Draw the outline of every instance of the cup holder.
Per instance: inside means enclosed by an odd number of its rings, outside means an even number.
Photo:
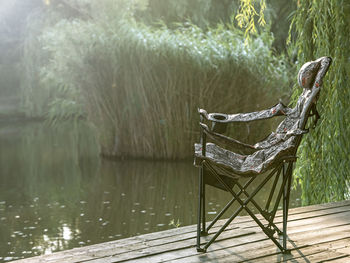
[[[209,115],[210,120],[212,121],[212,125],[211,130],[218,133],[223,133],[226,131],[227,125],[226,120],[228,120],[228,118],[227,114],[215,113],[213,113]]]
[[[227,114],[216,113],[212,113],[211,115],[210,113],[210,118],[212,121],[223,122],[227,120],[228,118]]]

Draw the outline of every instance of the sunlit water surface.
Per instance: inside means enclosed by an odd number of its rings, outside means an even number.
[[[182,226],[196,223],[197,197],[197,171],[190,161],[186,162],[114,161],[101,160],[97,154],[97,144],[90,127],[85,124],[66,124],[54,129],[40,123],[0,123],[0,262],[5,262],[21,258],[50,253],[57,251],[124,238],[136,235],[173,228],[178,224]],[[209,221],[223,207],[230,197],[226,192],[207,187],[207,216]],[[291,207],[300,206],[299,191],[292,191]],[[263,192],[257,199],[265,200],[268,192]]]

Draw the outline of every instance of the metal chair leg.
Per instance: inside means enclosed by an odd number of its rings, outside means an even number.
[[[205,207],[206,209],[205,194],[205,189],[204,174],[204,170],[203,168],[202,175],[202,225],[201,236],[205,236],[209,234],[208,233],[206,227],[206,219],[205,212],[206,214]]]
[[[202,194],[203,175],[203,164],[202,166],[199,170],[199,187],[198,202],[199,200],[198,207],[198,212],[197,231],[197,250],[198,252],[202,252],[202,250],[200,246],[201,227],[202,213],[202,201],[203,203]]]
[[[285,168],[285,163],[283,166],[283,178],[287,180],[287,182],[284,187],[283,192],[283,250],[282,252],[286,254],[291,252],[287,248],[287,226],[288,216],[289,200],[291,183],[291,179],[293,162],[288,162],[288,166],[286,171]]]
[[[222,216],[232,205],[232,204],[237,200],[233,197],[226,205],[217,215],[208,226],[207,229],[207,233],[214,225]],[[253,177],[249,179],[248,182],[245,183],[243,187],[245,190],[256,178],[257,177]],[[243,195],[243,190],[240,190],[237,194],[239,197],[242,193]]]
[[[210,163],[203,162],[202,171],[200,175],[200,204],[198,224],[197,243],[197,251],[202,252],[206,252],[207,249],[226,228],[242,210],[246,210],[248,213],[260,227],[263,231],[276,245],[284,254],[290,252],[287,248],[287,233],[286,235],[289,194],[291,179],[290,181],[293,162],[288,167],[286,172],[285,168],[280,166],[275,168],[260,184],[250,195],[246,190],[246,187],[238,183],[236,183],[240,190],[238,194],[233,191],[214,170]],[[240,207],[236,210],[226,222],[201,249],[199,238],[200,238],[201,230],[200,224],[203,224],[204,196],[203,183],[204,185],[203,177],[204,165],[212,175],[225,187],[227,191],[231,193],[235,201],[239,203]],[[260,213],[263,212],[262,208],[254,201],[254,197],[275,174],[278,178],[282,171],[282,182],[276,198],[274,207],[269,216],[262,215],[268,221],[268,225],[266,226],[257,218],[253,212],[247,205],[251,203],[258,209]],[[274,223],[274,217],[281,199],[283,204],[283,231],[280,231]],[[275,230],[283,235],[283,244],[281,244],[274,236]],[[242,200],[239,196],[241,194],[246,195],[246,199]],[[205,230],[205,224],[203,229]],[[275,190],[273,186],[273,190]]]

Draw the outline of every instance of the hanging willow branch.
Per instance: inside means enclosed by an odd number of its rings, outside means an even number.
[[[350,164],[349,160],[350,152],[350,130],[347,126],[350,122],[350,87],[349,83],[350,69],[350,29],[350,2],[345,0],[304,0],[297,2],[297,10],[293,18],[291,32],[295,32],[296,36],[293,45],[297,47],[299,66],[306,61],[322,56],[331,56],[333,60],[333,65],[327,77],[321,92],[319,112],[321,113],[321,122],[313,133],[308,135],[301,146],[295,175],[301,184],[303,205],[341,200],[349,197]],[[296,89],[293,95],[297,95],[300,91]]]
[[[260,0],[260,9],[259,14],[256,10],[254,5],[255,1],[256,0],[240,0],[240,7],[238,12],[235,18],[237,21],[239,27],[245,29],[244,35],[245,39],[245,43],[246,45],[249,41],[250,37],[251,34],[255,34],[256,33],[255,18],[258,17],[258,24],[263,27],[266,23],[264,16],[264,11],[266,8],[266,0]]]

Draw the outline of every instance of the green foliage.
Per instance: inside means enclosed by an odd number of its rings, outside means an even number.
[[[236,14],[235,18],[239,27],[245,29],[245,34],[246,44],[247,44],[251,35],[257,33],[256,26],[256,18],[258,25],[263,26],[266,24],[265,19],[264,12],[266,8],[266,0],[260,0],[258,6],[255,0],[223,0],[219,1],[209,0],[180,0],[176,1],[166,0],[149,0],[148,4],[149,8],[140,14],[143,20],[150,22],[158,19],[166,22],[168,26],[175,22],[184,22],[188,20],[202,28],[205,29],[209,26],[215,26],[218,22],[231,23],[235,20],[231,18]],[[260,7],[258,10],[256,6]]]
[[[347,126],[350,121],[350,90],[349,83],[350,67],[349,63],[350,55],[349,23],[350,19],[350,5],[349,1],[325,0],[309,1],[298,1],[298,9],[294,16],[292,25],[296,32],[297,37],[295,42],[298,52],[298,60],[300,65],[307,61],[323,56],[329,56],[333,57],[333,63],[327,75],[320,97],[318,108],[322,116],[317,128],[311,133],[306,136],[299,152],[300,157],[295,174],[301,184],[303,193],[303,204],[309,204],[341,200],[349,197],[349,178],[350,162],[348,161],[350,149],[350,131]],[[295,89],[295,95],[300,94],[300,89]]]
[[[296,9],[296,2],[289,0],[267,0],[267,6],[265,10],[265,18],[267,22],[269,29],[273,34],[275,39],[273,46],[279,52],[286,51],[287,46],[286,45],[286,40],[288,37],[288,31],[291,22],[292,16]]]
[[[284,58],[274,56],[271,51],[273,39],[269,33],[253,36],[249,46],[244,46],[245,36],[240,30],[220,24],[217,28],[204,30],[188,22],[171,28],[164,25],[152,27],[136,21],[132,18],[145,8],[144,1],[137,1],[138,5],[130,6],[129,2],[123,0],[102,2],[77,0],[68,2],[52,2],[43,13],[42,17],[36,16],[33,20],[32,28],[41,28],[29,34],[25,51],[26,79],[23,86],[24,101],[28,114],[45,114],[52,123],[70,118],[87,117],[98,129],[102,153],[109,156],[177,159],[191,157],[193,142],[198,139],[198,121],[197,106],[211,111],[234,112],[250,111],[270,106],[286,95],[289,82],[288,67],[283,63]],[[236,130],[236,135],[247,132],[247,127],[241,127]],[[266,130],[269,126],[260,126],[259,132]],[[249,134],[253,138],[257,134]]]
[[[286,68],[279,59],[271,54],[270,47],[272,40],[267,34],[255,39],[248,48],[244,46],[244,38],[240,31],[232,29],[228,30],[223,27],[204,33],[200,28],[189,24],[170,31],[166,26],[157,29],[128,21],[120,21],[117,26],[107,26],[103,23],[75,20],[71,21],[65,20],[44,32],[41,38],[43,48],[51,54],[50,62],[42,70],[42,77],[48,83],[67,86],[72,90],[77,89],[82,96],[79,98],[90,119],[99,129],[103,154],[122,157],[165,158],[175,159],[191,156],[193,142],[197,139],[197,123],[198,115],[195,109],[199,106],[209,110],[232,111],[241,111],[252,110],[262,101],[269,105],[276,102],[281,93],[280,87],[286,86],[288,79]]]
[[[246,42],[247,44],[250,38],[250,34],[254,34],[256,33],[255,18],[257,16],[259,17],[258,22],[259,26],[263,26],[266,24],[264,16],[264,11],[266,7],[266,1],[264,0],[260,0],[260,8],[259,15],[257,12],[254,6],[254,0],[240,0],[240,8],[238,14],[236,15],[236,19],[240,28],[245,28],[245,36]]]
[[[275,38],[273,46],[280,52],[285,50],[285,42],[288,35],[288,30],[290,23],[290,15],[296,8],[296,4],[290,0],[266,0],[262,1],[252,0],[222,0],[218,1],[214,0],[180,0],[176,1],[168,0],[149,0],[147,8],[135,15],[135,18],[149,25],[151,25],[160,20],[170,27],[179,22],[183,23],[189,21],[205,30],[209,27],[216,27],[217,23],[230,24],[239,24],[245,32],[247,38],[257,30],[256,24],[260,25],[260,29],[272,32]],[[265,21],[268,26],[263,22]]]
[[[136,17],[138,20],[150,24],[160,20],[164,21],[168,26],[172,26],[174,23],[190,21],[200,27],[204,29],[211,26],[215,27],[218,22],[228,23],[233,13],[235,13],[239,5],[239,0],[222,0],[218,1],[212,0],[180,0],[176,1],[168,0],[149,0],[148,8],[139,13]]]
[[[115,1],[111,0],[101,1],[75,0],[69,1],[53,0],[43,2],[48,6],[36,10],[28,16],[25,39],[23,45],[23,51],[22,66],[23,72],[21,80],[21,107],[27,117],[47,117],[50,122],[55,123],[59,120],[65,120],[69,118],[79,118],[84,116],[80,94],[76,87],[72,85],[72,81],[58,78],[59,72],[47,72],[46,66],[52,63],[57,65],[56,70],[61,71],[70,70],[71,65],[65,63],[67,54],[73,54],[70,52],[75,52],[72,58],[77,65],[80,58],[79,52],[85,52],[79,50],[79,43],[84,40],[75,40],[75,48],[72,50],[66,50],[70,47],[64,43],[74,38],[74,34],[82,28],[78,28],[78,22],[99,20],[106,27],[113,27],[111,21],[130,18],[136,10],[142,10],[145,6],[146,0],[129,1],[125,0],[121,0]],[[62,32],[50,30],[55,26],[59,28],[68,21],[72,21],[76,30]],[[52,51],[45,45],[44,34],[46,39],[52,40],[54,45],[59,42],[62,45],[59,50]],[[53,60],[52,54],[52,52],[56,52]],[[92,42],[92,38],[84,39]],[[93,32],[92,35],[97,36]]]
[[[48,105],[55,99],[61,97],[62,99],[61,89],[54,83],[45,82],[41,75],[41,71],[49,61],[50,55],[47,51],[43,49],[40,36],[45,29],[49,28],[55,24],[61,19],[65,17],[59,9],[55,10],[38,10],[34,12],[28,17],[29,23],[27,24],[25,40],[23,44],[22,68],[23,74],[21,74],[21,99],[22,109],[27,117],[41,117],[48,113],[49,109]],[[67,94],[67,90],[63,92],[67,95],[64,97],[72,98],[71,94]]]

